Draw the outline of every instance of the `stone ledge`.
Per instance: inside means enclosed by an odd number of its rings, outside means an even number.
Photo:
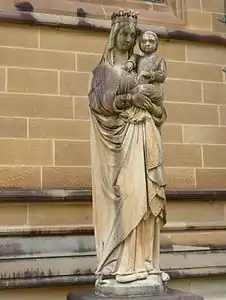
[[[12,12],[0,11],[0,22],[18,23],[38,25],[41,26],[48,26],[56,28],[66,28],[77,29],[94,30],[98,31],[107,32],[110,30],[110,23],[108,20],[76,17],[58,15],[50,14],[39,13],[21,12]],[[222,34],[215,34],[207,32],[193,30],[189,30],[180,28],[172,28],[160,26],[155,26],[147,24],[141,24],[139,28],[142,30],[150,30],[155,32],[160,38],[167,39],[172,39],[188,41],[195,41],[212,43],[217,44],[226,45],[226,35]],[[162,25],[163,23],[159,24]]]
[[[93,272],[84,271],[78,264],[78,262],[76,263],[77,267],[77,274],[63,274],[60,272],[57,274],[52,273],[52,266],[61,264],[63,266],[67,261],[67,265],[75,265],[75,263],[71,258],[70,262],[66,257],[52,259],[51,265],[49,260],[42,258],[42,262],[40,259],[32,259],[32,266],[31,268],[25,260],[23,263],[25,272],[23,278],[21,273],[19,278],[18,276],[19,274],[17,270],[19,268],[14,268],[15,271],[13,276],[6,278],[1,275],[0,282],[0,291],[1,289],[39,287],[61,286],[70,285],[87,285],[95,283],[96,277]],[[195,280],[203,278],[224,278],[226,275],[226,266],[213,266],[204,268],[196,267],[185,269],[187,268],[179,268],[175,270],[165,270],[170,276],[172,280],[183,279],[193,279]],[[11,262],[6,262],[4,268],[12,268]],[[23,262],[14,259],[14,264],[20,264]],[[184,253],[184,256],[187,257],[190,253]],[[87,259],[87,258],[82,259],[87,262]],[[48,271],[45,275],[45,269]],[[95,264],[91,266],[91,267],[95,267]],[[10,274],[5,273],[6,276]],[[205,252],[203,255],[206,256]],[[172,259],[170,257],[167,259]],[[88,262],[90,265],[90,260]],[[36,268],[39,266],[39,269]],[[223,255],[225,256],[225,252]],[[27,259],[30,261],[31,259]],[[44,270],[43,266],[45,266]]]
[[[31,228],[24,229],[12,228],[4,231],[1,227],[0,244],[0,259],[6,260],[15,257],[19,259],[32,258],[38,258],[39,256],[54,257],[57,255],[61,256],[65,254],[70,255],[85,253],[88,255],[94,255],[96,250],[95,245],[93,228],[91,226],[86,228],[81,226],[66,226],[61,228],[49,227],[41,227],[33,228],[33,232]],[[202,251],[198,253],[205,251],[226,251],[226,225],[224,230],[216,230],[212,231],[203,227],[202,231],[199,229],[192,231],[187,231],[185,235],[183,228],[182,229],[178,226],[177,231],[174,232],[167,228],[161,232],[160,247],[161,245],[161,253],[179,253],[186,252],[191,253],[195,251]]]
[[[117,0],[117,2],[111,1],[95,1],[94,3],[86,0],[80,1],[57,0],[51,1],[36,0],[22,1],[18,0],[16,1],[8,0],[8,4],[4,7],[6,11],[15,11],[50,14],[56,14],[64,16],[68,16],[99,19],[109,19],[113,11],[114,11],[120,8],[127,9],[133,9],[139,12],[140,23],[169,24],[178,25],[182,26],[184,23],[183,17],[184,3],[180,0],[173,3],[168,2],[162,3],[153,3],[142,1],[133,1]]]
[[[59,285],[78,284],[93,284],[95,280],[94,271],[96,267],[96,258],[94,238],[92,234],[88,235],[82,235],[46,236],[0,237],[0,261],[1,265],[0,276],[0,289],[20,287],[55,286]],[[161,268],[167,272],[173,279],[221,276],[226,276],[226,257],[225,232],[214,232],[207,238],[204,231],[205,239],[199,237],[197,232],[185,237],[179,233],[179,235],[171,234],[163,234],[161,238]]]
[[[9,226],[5,227],[0,225],[0,237],[28,237],[55,236],[88,235],[94,235],[94,228],[92,224],[88,225],[62,225],[54,226],[56,225],[50,226],[28,226],[30,225],[22,226]],[[175,233],[173,232],[179,233],[188,232],[190,233],[198,231],[214,231],[212,232],[219,231],[226,231],[226,221],[212,222],[204,222],[200,223],[196,222],[187,223],[177,222],[167,223],[161,231],[164,233]]]
[[[23,202],[29,203],[38,202],[51,202],[51,203],[64,201],[69,202],[83,201],[90,202],[92,201],[92,193],[91,188],[83,189],[22,189],[24,188],[18,189],[0,188],[0,202],[14,202],[18,203]],[[181,201],[184,200],[194,201],[198,200],[205,201],[215,201],[226,200],[226,189],[218,189],[214,190],[202,189],[192,189],[184,190],[166,190],[167,201],[170,200],[176,201],[177,200]]]

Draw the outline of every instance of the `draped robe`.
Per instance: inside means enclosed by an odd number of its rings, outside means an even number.
[[[163,175],[163,162],[161,138],[159,128],[155,123],[153,116],[146,110],[133,106],[125,110],[119,110],[115,105],[115,96],[122,94],[126,94],[136,86],[135,75],[110,65],[102,60],[94,71],[89,95],[91,127],[91,153],[92,175],[93,212],[95,230],[95,237],[98,262],[96,273],[111,275],[119,274],[123,275],[146,271],[151,271],[159,268],[159,242],[160,228],[165,222],[165,197]]]

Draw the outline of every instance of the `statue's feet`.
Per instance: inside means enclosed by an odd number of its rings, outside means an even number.
[[[161,273],[160,269],[154,268],[153,268],[149,270],[148,273],[149,275],[153,275],[154,273],[154,275],[158,274],[162,274]]]
[[[157,269],[153,268],[152,270],[148,271],[149,276],[150,275],[155,274],[160,274],[161,276],[162,281],[165,282],[169,281],[170,279],[169,273],[168,275],[166,272],[162,271],[159,269]]]
[[[135,281],[137,278],[136,274],[134,272],[133,274],[123,275],[116,275],[116,281],[120,283],[127,283]]]
[[[126,275],[116,275],[116,281],[120,283],[127,283],[132,282],[138,280],[143,280],[147,278],[148,276],[148,274],[145,270],[144,272],[140,272]]]
[[[168,282],[170,279],[170,275],[167,273],[162,271],[161,274],[161,278],[163,282]]]
[[[105,267],[102,271],[102,275],[104,276],[108,276],[112,274],[112,269],[107,267]]]
[[[137,279],[138,280],[143,280],[147,278],[148,277],[148,273],[145,271],[141,272],[136,273]]]

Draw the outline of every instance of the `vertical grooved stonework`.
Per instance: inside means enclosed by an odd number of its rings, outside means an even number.
[[[195,188],[197,188],[197,183],[196,174],[196,170],[194,167],[193,172],[194,180]]]
[[[27,138],[29,138],[29,118],[26,119],[27,123]]]
[[[41,185],[40,183],[41,186],[41,190],[43,187],[43,167],[41,167],[40,178]]]
[[[201,81],[201,97],[203,103],[204,101],[204,92],[203,81]]]
[[[7,92],[8,84],[8,69],[6,66],[5,71],[5,92]]]
[[[201,144],[201,155],[202,167],[204,167],[204,156],[203,151],[203,147]]]
[[[75,70],[77,73],[78,69],[78,56],[77,52],[74,53],[75,57]]]
[[[218,111],[218,115],[219,127],[221,124],[221,118],[220,109],[220,105],[217,106]]]
[[[182,140],[183,144],[185,140],[184,133],[184,125],[182,123]]]
[[[55,166],[55,140],[53,140],[53,166]]]

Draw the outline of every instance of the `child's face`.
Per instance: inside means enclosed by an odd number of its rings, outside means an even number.
[[[156,40],[154,36],[150,33],[149,32],[145,32],[141,37],[140,40],[140,44],[139,42],[140,49],[143,53],[147,54],[151,54],[156,51]]]

